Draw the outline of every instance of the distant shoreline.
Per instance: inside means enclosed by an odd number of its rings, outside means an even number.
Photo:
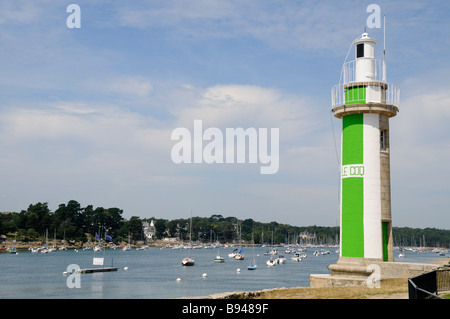
[[[15,244],[10,240],[3,242],[0,246],[0,252],[14,247],[18,250],[27,250],[31,248],[36,248],[43,247],[46,245],[45,241],[21,242],[17,240]],[[84,243],[80,242],[74,243],[69,243],[63,244],[59,239],[54,247],[58,248],[64,247],[67,249],[81,249],[85,248],[89,246],[92,248],[99,243],[93,242],[88,242]],[[107,243],[105,248],[114,248],[112,247],[121,248],[129,244],[125,242],[120,242],[122,243],[116,244]],[[153,243],[151,244],[147,244],[147,246],[152,247],[161,247],[161,244],[157,243]],[[141,244],[130,244],[130,247],[135,248],[142,246]],[[53,247],[53,241],[49,241],[47,245],[49,247]],[[103,243],[102,246],[105,246]]]

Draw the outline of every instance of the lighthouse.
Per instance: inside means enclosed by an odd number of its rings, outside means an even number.
[[[392,219],[391,214],[389,120],[397,115],[399,108],[399,86],[386,81],[386,68],[385,59],[375,59],[375,48],[377,41],[369,37],[368,33],[364,33],[353,42],[355,59],[344,63],[341,76],[341,82],[332,88],[332,110],[336,118],[342,119],[341,151],[340,196],[340,258],[355,258],[374,261],[393,261]]]
[[[386,278],[410,278],[434,269],[437,265],[394,261],[393,250],[390,173],[390,138],[389,121],[399,113],[400,90],[398,86],[387,81],[384,53],[382,59],[375,59],[376,40],[364,33],[353,42],[355,59],[344,63],[339,84],[332,87],[332,111],[335,117],[342,120],[340,178],[340,255],[336,263],[328,266],[331,274],[310,274],[310,287],[314,288],[368,284],[370,288]]]

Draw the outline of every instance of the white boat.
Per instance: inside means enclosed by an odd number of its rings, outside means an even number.
[[[252,263],[249,265],[248,265],[247,269],[250,270],[256,270],[257,268],[257,266],[255,262],[254,246],[254,242],[253,231],[252,234]]]
[[[17,254],[18,253],[15,247],[15,245],[14,243],[14,246],[11,248],[9,250],[11,254]],[[14,242],[15,243],[15,239]]]
[[[96,251],[101,251],[102,249],[102,247],[98,245],[96,246],[95,246],[93,250]]]
[[[182,262],[182,266],[194,266],[195,263],[193,258],[187,257],[183,259]]]
[[[237,260],[244,260],[244,256],[243,251],[241,235],[242,235],[241,231],[241,227],[240,230],[240,249],[238,253],[236,254],[234,258]]]
[[[244,260],[244,254],[242,253],[238,253],[234,258],[237,260]]]
[[[300,262],[301,260],[301,258],[300,253],[295,253],[293,257],[291,259],[296,262]]]
[[[284,264],[286,259],[283,255],[279,255],[277,259],[276,260],[278,264]]]
[[[276,265],[277,263],[277,261],[272,258],[271,258],[266,262],[267,266],[272,267]]]
[[[214,260],[215,262],[220,263],[224,262],[225,260],[225,258],[224,257],[220,255],[219,250],[218,248],[217,254]]]
[[[41,252],[42,253],[48,253],[50,252],[48,248],[48,229],[46,229],[46,243],[44,247],[40,249],[42,250],[40,250]]]
[[[232,252],[228,253],[228,257],[231,258],[235,258],[238,253],[237,252],[237,248]]]
[[[273,230],[272,232],[272,249],[269,251],[267,251],[263,254],[268,255],[276,255],[278,254],[278,250],[275,247],[273,241]]]
[[[274,255],[278,254],[278,250],[274,248],[273,249],[267,252],[267,253],[265,254]]]
[[[214,260],[215,262],[220,263],[224,262],[225,260],[225,258],[219,255],[217,255]]]
[[[30,250],[32,253],[37,253],[39,250],[39,248],[33,247],[31,247]]]
[[[131,250],[130,241],[130,235],[128,235],[128,245],[127,245],[123,247],[123,251],[129,251]]]
[[[190,254],[192,245],[191,239],[192,227],[192,210],[191,212],[190,223],[190,227],[189,244],[189,256],[183,259],[182,262],[182,266],[194,266],[195,262],[194,263],[194,258],[191,258]]]
[[[253,264],[250,265],[246,268],[249,270],[256,270],[257,269],[257,265]]]

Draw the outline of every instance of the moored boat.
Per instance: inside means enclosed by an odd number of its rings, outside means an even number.
[[[182,266],[194,266],[194,258],[191,258],[190,254],[192,245],[191,235],[192,231],[192,210],[191,212],[190,223],[190,227],[189,244],[189,256],[183,259],[182,262]]]
[[[194,266],[195,263],[193,258],[187,257],[188,258],[184,258],[182,261],[182,265],[185,266]]]

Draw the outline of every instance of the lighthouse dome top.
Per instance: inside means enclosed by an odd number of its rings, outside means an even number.
[[[369,37],[369,34],[366,32],[364,32],[359,38],[354,41],[354,45],[358,45],[357,44],[370,42],[371,43],[376,44],[377,40]]]

